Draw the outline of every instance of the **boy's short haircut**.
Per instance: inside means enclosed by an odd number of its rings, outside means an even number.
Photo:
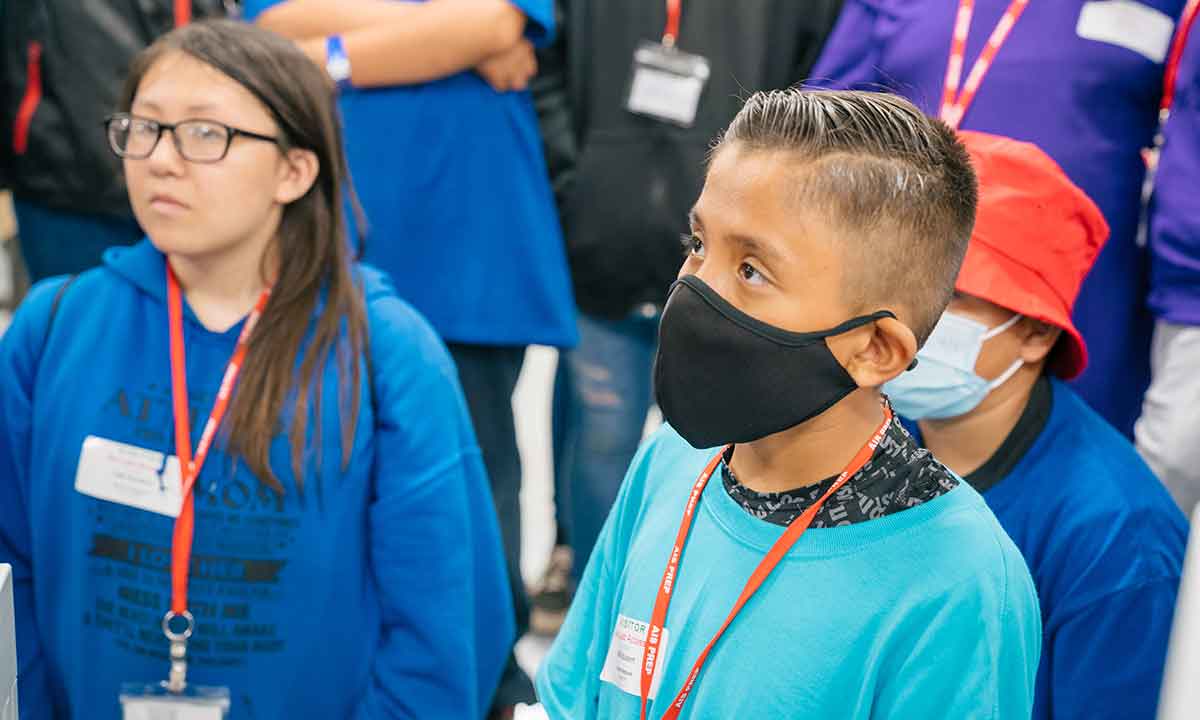
[[[801,207],[823,213],[845,244],[846,300],[854,307],[870,312],[899,303],[911,313],[911,326],[919,344],[924,344],[948,303],[973,229],[978,193],[977,182],[967,152],[949,126],[925,115],[909,101],[892,94],[854,91],[822,91],[793,88],[753,94],[740,111],[717,146],[735,142],[748,149],[795,152],[801,164],[794,195]]]

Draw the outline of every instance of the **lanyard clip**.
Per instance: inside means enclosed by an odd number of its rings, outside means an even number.
[[[168,611],[164,616],[162,622],[162,629],[170,644],[170,668],[166,687],[169,692],[177,694],[183,693],[187,686],[186,678],[187,672],[187,641],[192,635],[194,628],[194,619],[190,612],[185,610],[182,614],[178,614],[173,611]],[[181,632],[173,629],[172,624],[177,619],[181,619],[187,623]]]

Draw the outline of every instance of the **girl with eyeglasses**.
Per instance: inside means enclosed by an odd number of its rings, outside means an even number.
[[[220,21],[193,24],[165,36],[135,60],[119,111],[105,122],[111,149],[122,159],[132,208],[148,237],[138,246],[109,250],[104,266],[75,277],[48,280],[32,290],[0,345],[0,562],[13,565],[22,719],[132,717],[184,705],[206,718],[467,718],[483,716],[514,637],[512,611],[492,499],[455,370],[445,347],[420,315],[399,299],[383,275],[351,258],[342,203],[347,171],[330,81],[289,42],[248,24]]]

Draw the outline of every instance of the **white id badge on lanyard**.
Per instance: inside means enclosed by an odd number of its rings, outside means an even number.
[[[172,517],[178,517],[183,500],[179,463],[177,457],[152,450],[95,436],[87,436],[82,446],[75,482],[75,489],[84,495]]]
[[[626,108],[633,113],[687,128],[694,124],[700,100],[711,73],[710,64],[706,58],[679,50],[672,46],[642,40],[635,52]]]
[[[122,720],[225,720],[230,706],[230,694],[228,688],[189,686],[183,693],[170,693],[163,684],[153,685],[126,684],[122,687],[119,699],[122,707]]]

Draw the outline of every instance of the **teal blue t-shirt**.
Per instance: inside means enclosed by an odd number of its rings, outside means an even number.
[[[809,530],[789,552],[715,646],[680,718],[898,718],[1029,718],[1041,644],[1041,628],[1036,591],[1022,557],[980,497],[964,482],[947,494],[916,507],[852,526]],[[551,719],[638,718],[641,642],[692,484],[714,451],[693,449],[667,426],[648,442],[636,457],[584,575],[572,608],[537,678],[538,697]],[[703,493],[675,583],[655,697],[647,717],[660,718],[684,683],[697,656],[719,628],[751,573],[784,528],[752,517],[729,497],[720,483],[711,481]]]

